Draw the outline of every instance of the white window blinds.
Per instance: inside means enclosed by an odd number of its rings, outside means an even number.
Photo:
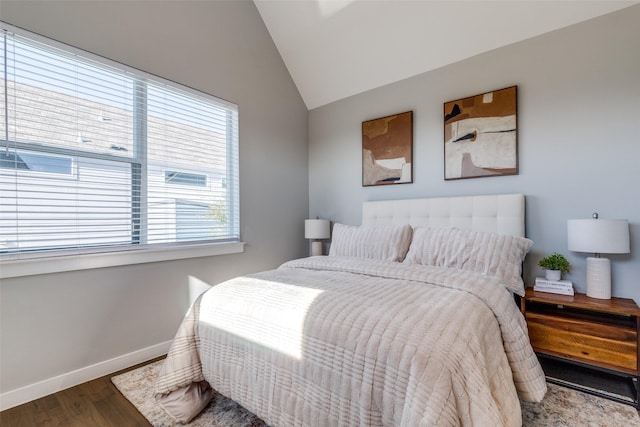
[[[0,232],[0,253],[5,257],[41,256],[108,250],[122,250],[198,243],[239,241],[238,144],[238,113],[235,105],[129,68],[35,36],[16,34],[3,25],[0,58]]]

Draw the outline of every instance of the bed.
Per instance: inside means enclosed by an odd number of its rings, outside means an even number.
[[[361,227],[335,223],[329,255],[288,261],[275,270],[239,277],[212,287],[195,302],[181,324],[160,373],[154,393],[158,402],[176,421],[185,422],[196,416],[210,400],[212,389],[240,403],[272,426],[521,426],[520,400],[540,401],[547,391],[543,372],[529,343],[526,324],[512,297],[525,291],[521,276],[522,263],[533,242],[524,237],[524,195],[518,194],[499,195],[364,202]]]

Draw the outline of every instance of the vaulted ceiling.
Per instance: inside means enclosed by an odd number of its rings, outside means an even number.
[[[636,4],[640,1],[555,0],[447,1],[423,0],[254,0],[257,7],[307,107],[311,109],[378,87],[438,68],[481,53],[580,22]]]

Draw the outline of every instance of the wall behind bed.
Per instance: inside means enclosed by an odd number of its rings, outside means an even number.
[[[309,168],[310,214],[349,224],[360,224],[362,201],[407,198],[506,193],[526,194],[526,233],[535,243],[525,265],[525,275],[529,282],[542,272],[536,262],[544,255],[557,250],[567,255],[575,268],[569,278],[584,292],[585,254],[567,252],[566,219],[590,217],[597,210],[602,218],[627,218],[631,228],[631,254],[609,256],[612,262],[613,295],[633,298],[640,303],[640,117],[640,8],[637,5],[602,17],[485,53],[460,62],[309,111]],[[511,86],[518,85],[519,154],[520,174],[515,176],[443,181],[443,102]],[[394,186],[361,187],[361,122],[413,109],[414,117],[414,183]]]
[[[239,105],[240,137],[241,237],[247,244],[243,254],[219,256],[5,279],[1,282],[0,333],[0,401],[5,406],[87,380],[87,375],[105,374],[165,352],[187,308],[189,283],[217,283],[229,277],[275,267],[283,261],[308,254],[308,242],[304,239],[303,221],[308,215],[307,110],[253,2],[39,1],[1,1],[0,18],[9,23],[215,95]]]

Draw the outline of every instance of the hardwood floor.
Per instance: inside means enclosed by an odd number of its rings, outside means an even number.
[[[164,358],[161,357],[79,385],[13,408],[0,412],[0,426],[5,427],[59,426],[82,427],[127,427],[142,426],[147,427],[151,425],[117,389],[110,380],[114,375],[131,370],[143,365]]]

